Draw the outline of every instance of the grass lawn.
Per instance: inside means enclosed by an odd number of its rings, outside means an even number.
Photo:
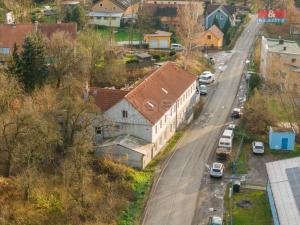
[[[113,29],[114,34],[114,38],[116,42],[123,41],[128,41],[129,39],[129,29],[123,28]],[[97,32],[101,33],[103,36],[107,36],[109,35],[111,31],[110,28],[106,27],[99,27],[98,29],[97,27]],[[139,32],[135,31],[133,31],[132,38],[133,41],[139,41],[141,38],[141,36]]]
[[[268,201],[266,192],[258,190],[245,189],[241,189],[239,193],[235,193],[233,196],[233,224],[242,225],[271,225],[273,224],[272,220],[272,216]],[[230,200],[228,196],[228,189],[225,198],[225,202],[227,211],[226,212],[226,222],[230,222]],[[250,201],[251,205],[249,208],[244,208],[238,207],[236,203],[241,200],[245,200]]]
[[[289,158],[298,157],[300,156],[300,144],[296,144],[295,149],[294,151],[283,151],[273,150],[269,150],[270,154],[275,157],[279,160],[280,159],[285,159]],[[266,147],[268,147],[267,145]]]
[[[240,155],[237,161],[237,171],[235,171],[239,174],[246,174],[248,171],[247,163],[248,161],[249,153],[249,149],[251,149],[251,144],[249,143],[245,143],[244,141],[244,143],[241,150]]]
[[[281,108],[280,100],[278,99],[272,98],[268,98],[268,106],[270,110],[270,111],[275,113],[277,118],[281,121],[288,121],[288,114],[283,108],[282,106]]]

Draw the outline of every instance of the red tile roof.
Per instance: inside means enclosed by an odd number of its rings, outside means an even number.
[[[106,111],[111,107],[117,103],[124,98],[124,96],[129,92],[127,91],[117,90],[111,89],[99,88],[95,87],[91,87],[90,90],[90,95],[92,95],[94,97],[95,103],[101,110],[102,112]]]
[[[190,73],[180,68],[173,63],[169,62],[159,68],[150,75],[142,82],[125,96],[126,100],[147,119],[153,124],[157,123],[160,119],[170,108],[178,99],[195,81],[197,77]]]
[[[25,38],[26,36],[31,34],[35,32],[36,30],[35,24],[18,24],[14,25],[6,24],[0,24],[0,48],[8,48],[12,49],[15,43],[19,46],[22,46]],[[49,38],[51,35],[57,31],[64,31],[70,34],[72,38],[76,38],[77,27],[76,23],[63,23],[61,24],[39,24],[37,25],[37,29],[42,32],[45,36]]]

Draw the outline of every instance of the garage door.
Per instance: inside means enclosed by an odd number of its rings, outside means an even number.
[[[158,48],[158,41],[156,40],[150,40],[149,47],[150,48]]]
[[[168,40],[160,40],[160,48],[169,48],[169,45]]]

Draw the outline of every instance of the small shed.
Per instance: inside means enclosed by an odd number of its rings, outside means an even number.
[[[270,127],[269,132],[269,148],[273,150],[285,150],[290,151],[294,150],[296,134],[293,128],[277,127]]]
[[[96,156],[104,156],[109,157],[114,160],[128,165],[134,168],[140,169],[144,169],[151,159],[153,147],[155,145],[137,137],[131,135],[125,134],[109,139],[105,141],[100,145],[96,147],[96,151],[95,152]]]
[[[149,44],[149,48],[152,49],[166,49],[171,48],[171,39],[172,33],[163,31],[156,31],[155,33],[149,34],[144,34],[144,41]]]
[[[140,63],[141,62],[151,62],[152,58],[152,55],[149,54],[145,52],[144,53],[140,53],[136,55]]]

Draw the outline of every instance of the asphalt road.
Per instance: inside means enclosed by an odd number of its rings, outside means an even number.
[[[207,220],[207,218],[198,218],[197,214],[201,198],[199,197],[203,194],[200,190],[203,177],[206,170],[206,164],[209,158],[213,153],[222,128],[229,118],[229,114],[236,97],[244,66],[259,26],[253,18],[239,38],[228,62],[226,70],[220,74],[216,83],[214,92],[208,97],[201,115],[189,128],[177,145],[173,155],[169,159],[166,165],[161,172],[156,182],[153,186],[146,208],[143,220],[141,225],[186,225],[197,224],[203,220]]]

